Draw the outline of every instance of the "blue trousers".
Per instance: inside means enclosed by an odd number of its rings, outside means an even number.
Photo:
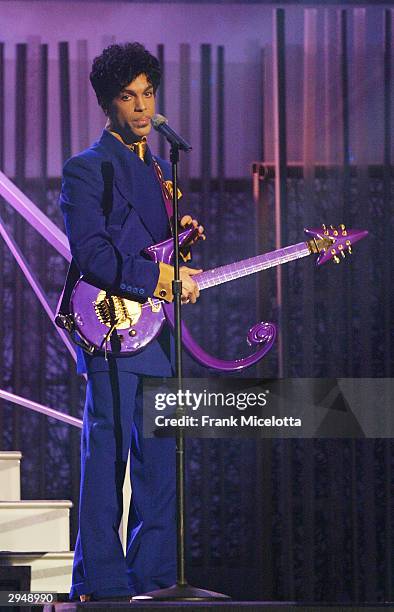
[[[118,595],[138,594],[174,584],[176,580],[175,447],[174,438],[143,438],[142,391],[141,376],[112,368],[110,372],[93,372],[88,375],[87,390],[81,444],[81,479],[79,517],[79,528],[75,551],[70,599],[77,599],[82,594],[91,594],[98,599]],[[128,531],[127,552],[125,557],[118,533],[123,509],[122,489],[125,476],[127,457],[129,449],[132,495],[128,518]]]

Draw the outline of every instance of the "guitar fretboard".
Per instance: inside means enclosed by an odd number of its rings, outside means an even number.
[[[275,251],[219,267],[194,276],[193,278],[197,283],[200,290],[224,283],[251,274],[297,259],[304,257],[310,254],[309,249],[305,241],[297,244],[282,248]]]

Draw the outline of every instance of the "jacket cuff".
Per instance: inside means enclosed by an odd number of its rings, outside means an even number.
[[[159,261],[159,276],[157,284],[153,294],[155,297],[164,299],[167,302],[173,302],[172,282],[174,279],[174,270],[172,266]]]

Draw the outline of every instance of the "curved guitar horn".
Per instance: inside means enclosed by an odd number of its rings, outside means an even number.
[[[190,355],[203,366],[217,370],[230,372],[242,370],[255,364],[263,358],[268,353],[276,339],[277,329],[276,324],[269,322],[261,322],[254,325],[248,332],[247,337],[247,341],[250,346],[260,346],[257,351],[246,357],[233,360],[226,360],[220,359],[211,355],[202,348],[194,339],[184,323],[182,321],[182,343]],[[164,304],[163,307],[167,321],[172,329],[174,329],[174,312],[172,304]]]

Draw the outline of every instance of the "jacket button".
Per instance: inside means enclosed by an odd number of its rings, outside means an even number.
[[[127,286],[127,290],[130,294],[132,291],[132,286],[128,285],[130,286]]]
[[[145,293],[144,289],[140,288],[142,289],[139,289],[139,294],[142,295]]]
[[[120,285],[120,289],[124,290],[126,289],[126,285],[127,284],[123,283]]]
[[[138,288],[137,287],[133,287],[132,291],[133,291],[134,294],[137,294],[138,292]]]

